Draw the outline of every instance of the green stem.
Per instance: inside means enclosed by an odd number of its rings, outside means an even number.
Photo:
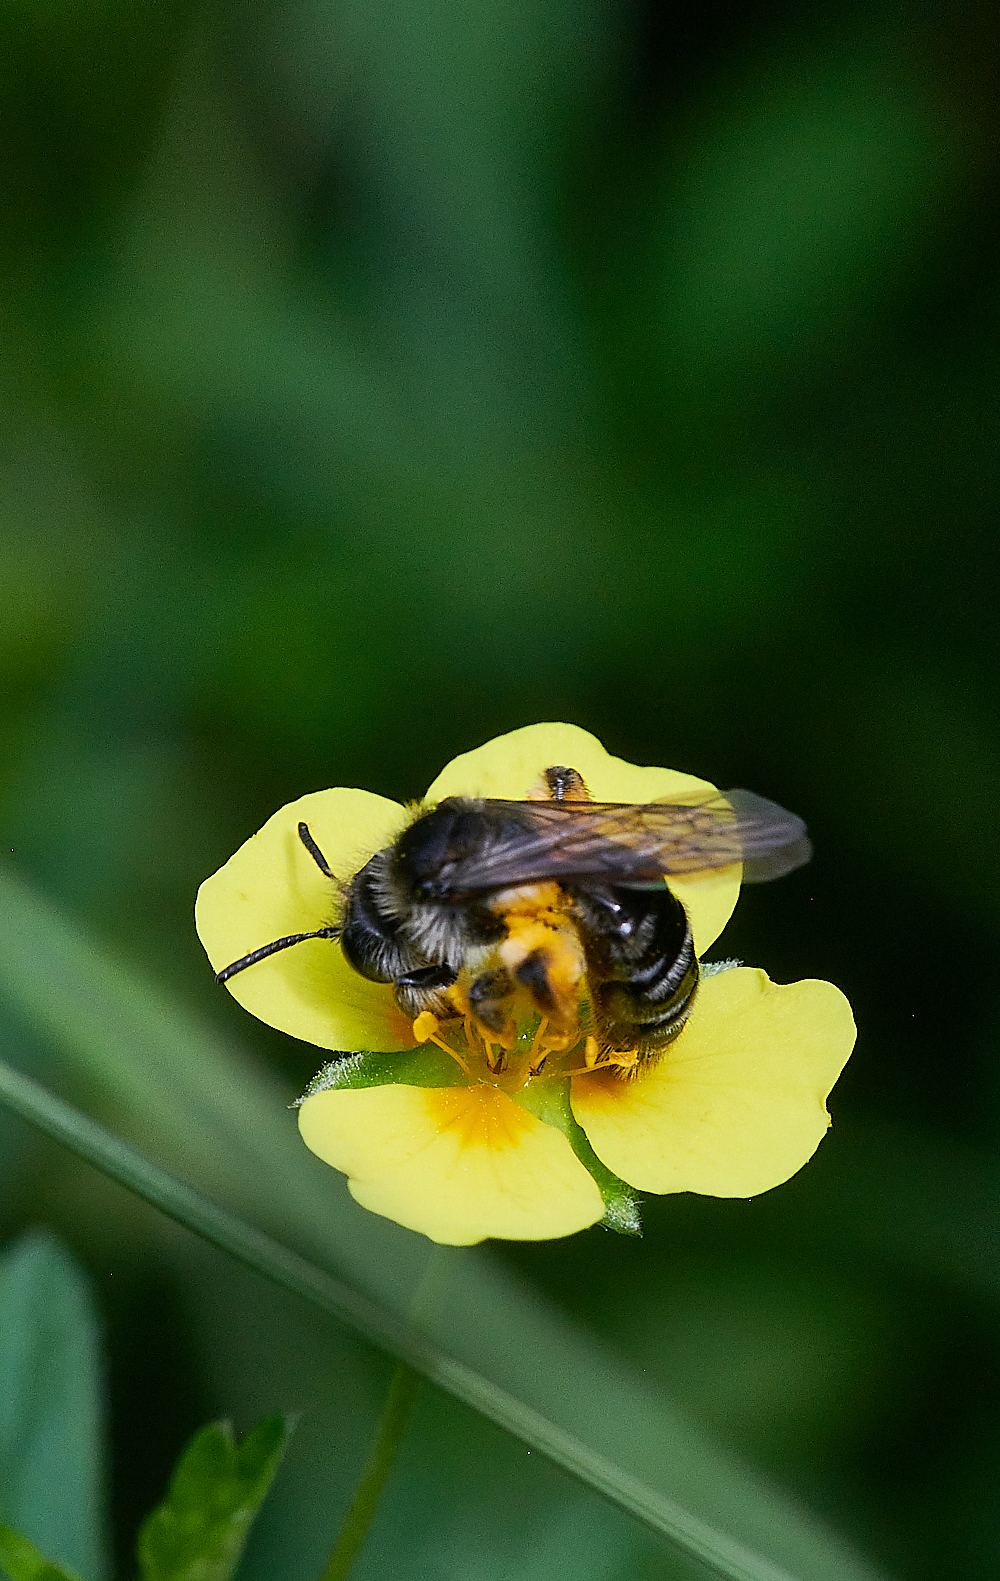
[[[420,1376],[403,1361],[399,1361],[392,1376],[385,1404],[367,1462],[341,1531],[321,1581],[345,1581],[368,1533],[380,1496],[394,1465],[412,1414],[420,1382]],[[461,1250],[434,1244],[410,1306],[409,1319],[418,1328],[424,1328],[436,1315],[441,1304],[452,1265]]]
[[[321,1581],[345,1581],[368,1533],[381,1494],[395,1463],[402,1440],[412,1415],[420,1381],[418,1375],[402,1361],[394,1369],[383,1411],[363,1474]]]

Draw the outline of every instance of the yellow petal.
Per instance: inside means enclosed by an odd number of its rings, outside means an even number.
[[[811,979],[784,986],[772,984],[763,971],[746,968],[723,972],[703,982],[691,1021],[654,1067],[631,1083],[602,1074],[573,1079],[572,1108],[599,1157],[620,1177],[636,1187],[658,1193],[690,1191],[717,1196],[752,1196],[785,1181],[811,1157],[830,1123],[824,1103],[854,1045],[855,1027],[848,1000],[832,984]]]
[[[708,782],[674,770],[633,765],[610,755],[596,737],[575,725],[548,723],[524,727],[488,742],[484,746],[453,759],[431,785],[425,799],[431,805],[450,795],[521,799],[535,786],[546,767],[563,766],[577,768],[594,800],[634,803],[712,793],[717,789]],[[702,955],[718,937],[732,913],[738,898],[742,868],[737,865],[692,877],[670,878],[670,887],[686,907],[692,924],[697,954]]]
[[[333,922],[339,907],[335,884],[325,877],[298,837],[297,824],[304,821],[338,880],[353,877],[373,853],[391,842],[408,818],[399,804],[361,790],[337,788],[309,794],[282,808],[215,874],[201,886],[196,905],[196,926],[215,971],[270,942],[294,933],[314,931]],[[409,1024],[395,1006],[391,986],[371,983],[346,966],[337,940],[317,939],[300,943],[251,966],[229,980],[226,986],[244,1007],[266,1023],[323,1048],[382,1050],[414,1046]]]
[[[323,1160],[348,1174],[351,1194],[366,1208],[446,1244],[472,1244],[488,1237],[533,1240],[564,1236],[591,1225],[603,1216],[604,1205],[595,1182],[575,1157],[564,1135],[541,1121],[494,1088],[479,1084],[462,1088],[424,1088],[401,1085],[351,1090],[324,1090],[305,1100],[299,1111],[300,1130],[307,1145]]]

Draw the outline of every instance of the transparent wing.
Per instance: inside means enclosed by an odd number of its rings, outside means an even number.
[[[778,877],[807,862],[812,852],[802,820],[771,801],[742,790],[733,790],[691,805],[659,801],[640,805],[604,803],[495,802],[496,810],[507,809],[522,827],[515,835],[508,831],[474,857],[456,861],[447,876],[449,890],[459,893],[549,879],[566,880],[601,878],[620,884],[651,884],[663,876],[695,873],[743,862],[746,881],[762,881]]]

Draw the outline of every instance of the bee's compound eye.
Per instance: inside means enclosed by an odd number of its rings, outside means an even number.
[[[357,924],[353,924],[345,928],[340,937],[342,953],[349,966],[361,976],[371,981],[386,983],[393,980],[393,973],[386,970],[382,962],[385,952],[385,942],[372,928]]]

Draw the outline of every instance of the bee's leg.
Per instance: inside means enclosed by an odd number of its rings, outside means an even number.
[[[395,988],[407,988],[421,990],[436,990],[451,987],[457,979],[458,973],[446,964],[440,963],[407,972],[393,979]]]
[[[546,769],[544,777],[552,798],[557,801],[590,801],[590,794],[580,773],[574,767],[558,766]]]
[[[426,1010],[444,1021],[450,1020],[455,1014],[454,1008],[447,1004],[444,992],[455,980],[457,974],[443,963],[426,967],[407,969],[398,964],[383,980],[392,981],[396,1003],[406,1016],[412,1020]]]
[[[307,824],[299,821],[297,830],[300,840],[323,874],[331,879],[335,878],[323,854],[313,838]]]
[[[509,974],[503,967],[484,972],[474,979],[468,991],[469,1006],[475,1017],[490,1031],[498,1035],[503,1031],[507,1018],[507,1002],[513,990],[513,984]]]
[[[539,1010],[550,1016],[557,1010],[557,1000],[549,979],[550,960],[546,951],[537,947],[516,968],[515,975],[519,983],[528,988]]]
[[[545,1048],[542,1041],[548,1025],[548,1017],[543,1015],[535,1032],[528,1058],[530,1076],[535,1077],[540,1075],[549,1058],[549,1050]],[[540,1049],[542,1051],[540,1057],[537,1056]]]

